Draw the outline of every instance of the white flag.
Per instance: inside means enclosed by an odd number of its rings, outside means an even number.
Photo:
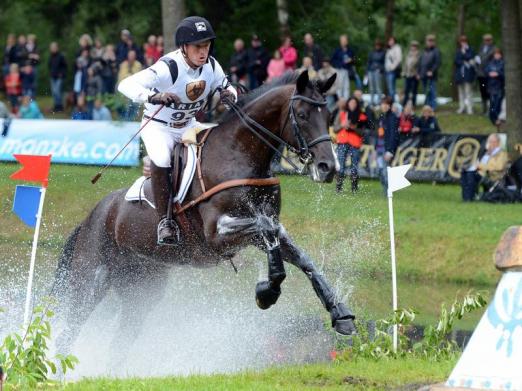
[[[411,168],[411,164],[404,165],[395,167],[387,167],[388,181],[388,197],[392,197],[392,193],[403,188],[410,186],[411,184],[405,177],[407,171]]]

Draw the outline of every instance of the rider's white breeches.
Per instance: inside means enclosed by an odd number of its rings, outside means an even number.
[[[198,122],[196,121],[192,121],[185,127],[179,129],[170,127],[155,121],[150,121],[145,127],[141,133],[141,137],[145,145],[148,155],[154,164],[159,167],[171,167],[171,157],[174,146],[181,141],[182,136],[187,129],[197,126]],[[142,124],[147,120],[143,119]]]

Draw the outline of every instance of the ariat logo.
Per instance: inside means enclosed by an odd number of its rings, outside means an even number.
[[[197,22],[196,21],[195,26],[198,32],[207,31],[207,28],[205,23],[203,22]]]
[[[205,89],[206,85],[206,81],[204,80],[199,80],[201,81],[192,82],[186,85],[186,94],[189,99],[193,101],[200,97],[203,93]]]

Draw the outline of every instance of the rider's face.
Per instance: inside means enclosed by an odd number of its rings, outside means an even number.
[[[191,44],[185,45],[185,51],[188,59],[192,65],[196,67],[202,66],[207,61],[211,44],[210,40],[202,43],[195,44]]]

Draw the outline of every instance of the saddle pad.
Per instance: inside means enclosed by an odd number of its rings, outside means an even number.
[[[174,197],[173,202],[177,202],[182,203],[192,182],[195,173],[197,156],[196,155],[196,146],[191,144],[185,146],[188,148],[187,159],[187,163],[183,172],[180,186],[178,194]],[[152,192],[150,188],[150,184],[147,177],[141,175],[129,189],[125,195],[125,201],[146,201],[152,208],[156,208],[153,202]]]

